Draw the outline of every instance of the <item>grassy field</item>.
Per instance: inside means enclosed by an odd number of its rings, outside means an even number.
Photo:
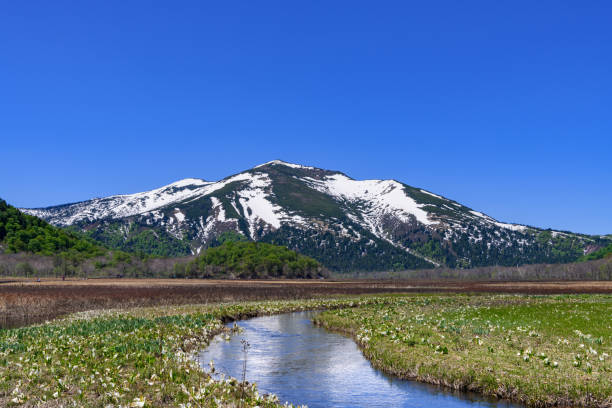
[[[326,311],[316,317],[316,323],[327,328],[352,335],[374,366],[399,377],[412,379],[519,401],[530,406],[572,406],[611,407],[612,401],[612,295],[569,295],[547,296],[495,295],[442,295],[398,297],[391,303],[369,305],[357,308]]]
[[[223,323],[237,319],[296,310],[327,309],[315,319],[317,324],[353,336],[374,366],[394,375],[520,401],[532,406],[612,406],[612,295],[552,295],[420,293],[329,297],[313,283],[264,282],[258,283],[235,282],[226,293],[220,289],[231,282],[209,282],[211,293],[218,291],[217,303],[194,305],[168,305],[82,312],[36,326],[0,330],[0,406],[125,406],[190,406],[277,406],[275,398],[260,396],[253,385],[244,386],[235,380],[215,381],[193,361],[191,353],[204,348],[212,337],[223,330]],[[261,291],[257,296],[277,297],[289,293],[305,296],[318,291],[319,297],[309,299],[219,303],[222,298]],[[41,282],[40,287],[30,283],[15,287],[57,290],[62,286],[78,292],[78,285],[109,291],[109,286],[99,283]],[[367,290],[348,282],[327,282],[328,291]],[[141,283],[125,281],[112,287],[113,291],[124,289],[132,295]],[[389,282],[368,288],[377,291],[406,288],[407,284]],[[175,283],[176,288],[192,287],[201,290],[201,282]],[[567,291],[568,283],[547,283],[555,290]],[[171,287],[163,282],[149,282],[151,287],[167,290]],[[529,293],[535,290],[531,284],[523,283]],[[285,284],[291,289],[281,291]]]
[[[423,280],[222,280],[148,279],[111,279],[67,280],[44,278],[39,282],[33,279],[8,278],[0,281],[0,328],[20,326],[40,322],[79,311],[112,308],[127,308],[163,305],[200,304],[236,301],[303,299],[322,297],[384,293],[455,292],[486,292],[544,294],[579,293],[612,293],[612,282],[582,281],[516,282],[471,282]]]
[[[0,406],[40,406],[49,407],[74,406],[105,407],[109,406],[150,407],[174,406],[193,407],[216,407],[220,406],[263,407],[278,406],[274,396],[260,396],[253,385],[243,385],[234,380],[214,381],[207,372],[201,371],[190,353],[205,347],[213,336],[222,331],[224,321],[287,311],[345,307],[388,302],[390,297],[362,297],[337,299],[240,303],[203,306],[168,306],[153,308],[140,308],[122,312],[112,311],[87,312],[74,315],[69,318],[36,326],[0,331]]]

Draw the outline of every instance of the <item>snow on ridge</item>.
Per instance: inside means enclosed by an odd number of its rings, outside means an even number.
[[[436,224],[438,222],[430,220],[426,211],[421,208],[423,206],[407,195],[402,184],[394,180],[355,180],[342,174],[335,174],[327,177],[322,181],[307,177],[303,178],[310,186],[322,192],[333,196],[340,200],[346,200],[366,207],[361,212],[363,220],[348,212],[348,216],[352,221],[362,225],[376,236],[409,253],[433,264],[439,266],[436,262],[396,242],[385,232],[383,222],[386,215],[391,214],[405,222],[411,221],[410,216],[414,216],[418,221],[426,225]]]
[[[481,218],[490,223],[492,223],[502,228],[508,229],[514,231],[519,231],[523,232],[528,228],[522,225],[516,224],[506,223],[500,222],[487,215],[477,211],[471,210],[470,209],[470,213],[477,217]]]
[[[83,220],[95,220],[105,218],[121,218],[146,213],[189,198],[198,195],[201,189],[213,183],[199,179],[188,178],[148,191],[139,193],[116,195],[103,198],[97,198],[77,203],[46,208],[25,209],[21,211],[43,218],[56,225],[70,225]],[[192,186],[195,188],[187,188]]]
[[[489,221],[494,221],[492,218],[480,212],[473,210],[468,211],[475,216],[480,217],[478,218],[483,218]]]
[[[370,212],[372,216],[380,216],[390,212],[408,222],[408,216],[413,215],[420,222],[426,225],[436,224],[436,222],[429,219],[427,212],[421,208],[422,206],[405,193],[402,183],[392,180],[354,180],[342,174],[335,174],[325,178],[323,182],[310,178],[305,178],[307,182],[320,191],[327,193],[337,198],[352,201],[364,201],[370,204]]]
[[[161,188],[174,187],[184,187],[192,185],[201,186],[206,185],[212,183],[201,179],[195,178],[186,178],[175,182]]]
[[[494,223],[498,226],[503,228],[512,230],[513,231],[519,231],[524,232],[527,228],[527,227],[522,225],[516,224],[504,223],[495,221]]]
[[[86,203],[90,201],[103,200],[113,199],[120,198],[139,198],[144,197],[150,195],[154,195],[159,196],[163,193],[170,189],[175,188],[181,188],[191,186],[196,186],[200,187],[212,184],[214,182],[209,182],[201,179],[191,178],[186,178],[155,189],[137,193],[127,194],[119,194],[106,197],[102,198],[94,198],[94,199],[82,202],[82,203]]]
[[[95,220],[105,218],[121,218],[148,213],[179,202],[200,197],[211,193],[223,187],[233,181],[250,180],[253,176],[245,172],[217,182],[209,182],[199,179],[189,178],[178,181],[156,189],[144,192],[124,195],[116,195],[104,198],[98,198],[65,206],[52,207],[47,209],[24,209],[23,211],[29,214],[41,217],[56,225],[71,225],[83,220]]]
[[[421,189],[420,190],[421,192],[437,198],[445,200],[444,199],[444,198],[440,196],[425,190]]]
[[[276,159],[278,160],[273,160],[256,166],[252,168],[258,168],[263,167],[267,165],[282,165],[293,168],[306,169],[311,169],[309,170],[315,169],[314,167],[291,163],[280,160]]]
[[[260,220],[273,228],[280,228],[281,220],[296,224],[305,222],[301,217],[285,214],[282,208],[268,200],[268,192],[272,182],[264,172],[243,172],[220,181],[214,182],[208,182],[198,179],[185,179],[151,191],[126,195],[117,195],[104,198],[99,198],[69,205],[46,209],[25,209],[27,213],[41,217],[56,225],[69,225],[85,220],[93,221],[98,219],[109,218],[117,219],[137,215],[151,214],[155,218],[164,218],[160,211],[181,202],[187,202],[213,194],[234,181],[246,182],[244,186],[236,191],[240,202],[245,209],[245,213],[251,232],[254,233]],[[205,224],[234,221],[226,218],[225,210],[217,197],[211,197],[215,216],[200,222]],[[175,206],[168,222],[185,222],[186,216]],[[251,208],[251,214],[246,213],[246,207]],[[211,231],[205,228],[204,235]]]

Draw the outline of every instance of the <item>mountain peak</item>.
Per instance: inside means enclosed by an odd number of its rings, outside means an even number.
[[[258,168],[276,165],[280,165],[293,168],[304,169],[317,169],[314,167],[301,165],[299,164],[292,163],[277,159],[255,166],[254,168]]]

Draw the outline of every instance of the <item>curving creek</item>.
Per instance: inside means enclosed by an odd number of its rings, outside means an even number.
[[[243,370],[244,354],[241,340],[245,339],[251,344],[247,356],[246,381],[257,383],[260,394],[273,393],[279,397],[280,401],[306,405],[311,408],[324,407],[520,407],[505,401],[491,400],[476,394],[450,391],[446,389],[413,381],[392,378],[373,368],[364,357],[352,339],[328,331],[312,324],[311,319],[316,312],[298,312],[255,318],[237,322],[244,331],[234,336],[228,341],[219,336],[212,341],[208,348],[197,356],[204,369],[208,369],[209,361],[213,359],[216,370],[220,373],[241,379]]]

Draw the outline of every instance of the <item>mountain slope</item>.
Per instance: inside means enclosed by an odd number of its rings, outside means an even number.
[[[106,243],[132,250],[148,250],[152,242],[168,242],[166,255],[194,254],[215,243],[218,236],[226,231],[236,231],[253,240],[285,245],[315,258],[329,268],[336,270],[373,270],[433,267],[443,265],[455,267],[572,261],[583,255],[585,247],[609,242],[608,238],[545,230],[521,225],[503,223],[442,196],[392,180],[355,180],[340,172],[293,164],[275,160],[216,182],[210,182],[198,179],[187,179],[144,193],[121,195],[52,207],[23,210],[60,226],[73,226]]]
[[[599,249],[588,254],[583,256],[584,257],[579,258],[579,261],[585,261],[594,260],[612,257],[612,243],[607,246]]]
[[[23,213],[0,198],[0,253],[3,246],[5,251],[14,253],[24,251],[44,255],[62,255],[66,257],[77,258],[98,256],[103,254],[107,251],[90,240],[51,225],[39,218]]]

